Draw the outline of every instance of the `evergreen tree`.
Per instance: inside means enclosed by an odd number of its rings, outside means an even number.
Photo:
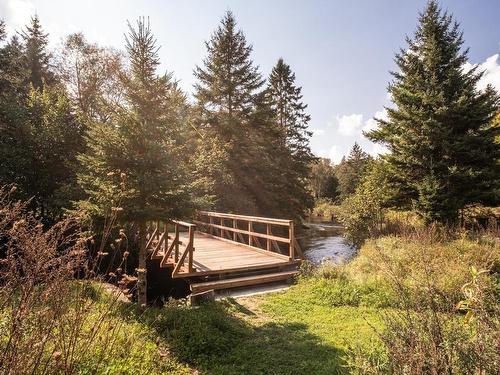
[[[31,199],[30,208],[47,224],[52,223],[62,215],[63,209],[68,207],[69,201],[76,198],[75,179],[76,155],[82,148],[82,134],[81,127],[74,114],[72,104],[68,99],[64,87],[57,85],[48,85],[55,80],[48,68],[49,55],[46,51],[46,35],[42,31],[36,16],[24,36],[24,44],[15,35],[0,51],[0,183],[5,184],[16,183],[18,197],[22,199]]]
[[[206,185],[202,189],[205,195],[213,195],[216,208],[223,211],[256,212],[256,194],[252,192],[252,185],[259,180],[259,174],[252,173],[256,166],[262,165],[251,141],[256,138],[257,125],[255,121],[256,102],[260,89],[264,83],[260,74],[250,58],[252,47],[248,45],[242,31],[236,29],[236,22],[232,13],[228,11],[223,18],[221,24],[206,44],[208,55],[202,67],[196,67],[194,74],[198,80],[195,86],[195,97],[197,101],[195,120],[198,131],[199,139],[197,162],[197,177],[198,185]],[[212,155],[212,151],[224,158],[214,161]],[[215,170],[211,167],[215,161],[220,166]]]
[[[28,163],[23,171],[23,182],[22,187],[31,199],[31,203],[34,211],[47,223],[52,223],[61,218],[64,208],[70,207],[70,201],[79,198],[79,191],[76,186],[77,153],[82,151],[83,145],[83,128],[74,114],[72,104],[62,86],[46,86],[37,90],[32,87],[27,102],[27,114],[25,127],[29,130],[28,141],[25,145],[29,154]]]
[[[79,182],[90,198],[80,205],[96,216],[107,216],[117,206],[124,209],[118,218],[123,222],[135,222],[139,228],[139,244],[138,293],[140,305],[146,304],[146,269],[145,226],[147,221],[179,217],[187,207],[188,203],[180,161],[182,154],[178,152],[177,142],[179,127],[179,115],[185,103],[179,108],[179,94],[176,86],[169,75],[158,76],[156,70],[159,64],[156,42],[149,27],[149,23],[139,18],[136,29],[130,25],[126,46],[129,58],[130,70],[123,78],[125,102],[122,107],[116,109],[117,115],[106,124],[100,123],[93,124],[87,134],[88,150],[80,158],[84,170],[79,176]]]
[[[347,158],[344,157],[334,171],[338,181],[338,188],[340,199],[342,200],[354,193],[366,171],[368,164],[372,160],[371,156],[364,152],[360,146],[355,142]]]
[[[310,120],[310,116],[305,112],[307,105],[302,102],[302,88],[295,85],[295,73],[292,72],[290,67],[281,57],[273,68],[268,81],[268,94],[270,98],[271,105],[276,117],[277,122],[282,130],[284,135],[284,141],[287,147],[289,147],[296,160],[304,165],[308,165],[313,158],[309,144],[309,139],[312,134],[308,129],[308,124]]]
[[[29,165],[29,156],[27,147],[28,137],[30,133],[25,121],[27,114],[25,103],[28,91],[24,83],[28,76],[28,72],[24,65],[24,58],[23,47],[15,35],[10,41],[0,48],[0,184],[9,184],[14,183],[21,187],[24,181],[23,176],[23,172]],[[29,195],[19,189],[20,198],[29,198]]]
[[[390,153],[384,156],[392,176],[391,183],[399,193],[399,199],[409,207],[413,206],[427,221],[456,221],[459,209],[472,203],[498,204],[498,195],[495,196],[495,187],[498,180],[497,162],[500,148],[494,141],[494,135],[499,130],[489,126],[498,104],[498,96],[491,87],[481,92],[475,87],[482,74],[476,68],[466,71],[463,66],[467,61],[467,50],[462,50],[463,37],[458,25],[447,12],[442,12],[436,1],[432,0],[428,4],[424,12],[420,14],[419,23],[413,39],[407,38],[408,48],[395,56],[399,71],[393,73],[394,79],[388,89],[396,107],[387,109],[389,117],[388,121],[378,120],[379,128],[367,134],[369,138],[388,147]]]
[[[306,178],[309,174],[311,162],[314,158],[309,145],[309,139],[312,134],[308,129],[308,123],[311,117],[305,112],[307,105],[302,102],[301,88],[295,85],[295,75],[291,70],[290,66],[280,58],[271,73],[268,81],[267,94],[276,123],[278,134],[278,143],[282,149],[279,175],[284,185],[280,194],[283,199],[283,207],[287,207],[287,213],[295,217],[301,216],[306,208],[312,208],[312,196],[307,189],[307,182]]]
[[[52,55],[47,50],[48,38],[48,34],[44,33],[37,14],[31,18],[30,25],[26,26],[26,30],[21,33],[24,41],[27,66],[30,72],[29,81],[34,87],[36,89],[41,88],[44,82],[51,85],[55,80],[55,76],[51,69],[50,60]]]

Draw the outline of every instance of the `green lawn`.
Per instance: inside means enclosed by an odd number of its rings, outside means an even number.
[[[356,368],[365,368],[374,365],[386,369],[387,348],[379,342],[377,331],[383,331],[382,318],[385,312],[397,312],[399,297],[390,286],[391,279],[387,276],[386,267],[388,262],[401,281],[417,292],[420,284],[415,284],[426,265],[434,267],[437,285],[442,294],[453,297],[460,294],[460,288],[469,278],[471,264],[481,269],[494,254],[498,255],[495,245],[466,239],[428,245],[424,252],[415,241],[387,237],[365,245],[356,259],[344,266],[325,265],[313,273],[307,271],[287,291],[265,295],[226,300],[197,307],[170,305],[160,309],[152,308],[143,313],[138,313],[134,305],[128,305],[116,312],[116,321],[123,325],[123,338],[116,338],[120,344],[119,356],[112,357],[111,366],[105,369],[108,373],[157,373],[180,374],[191,373],[212,374],[345,374],[349,372],[346,361],[347,353],[354,349],[360,355],[356,356]],[[141,355],[146,359],[147,371],[142,370]],[[133,355],[130,359],[124,353],[123,346]],[[419,337],[426,337],[423,330]]]
[[[330,307],[323,304],[311,304],[304,290],[308,288],[308,281],[305,279],[285,292],[253,297],[230,299],[193,308],[182,306],[173,306],[160,309],[151,309],[145,314],[137,316],[132,308],[126,307],[122,312],[122,318],[126,317],[127,324],[135,324],[139,320],[151,338],[159,337],[161,344],[167,348],[170,354],[169,361],[176,361],[186,364],[204,374],[338,374],[347,373],[344,360],[345,352],[348,345],[373,345],[372,340],[376,337],[372,325],[379,328],[380,322],[376,309],[365,307]],[[175,366],[170,364],[168,373],[175,373]],[[179,365],[177,373],[185,373],[186,369]],[[299,303],[304,296],[308,303]]]

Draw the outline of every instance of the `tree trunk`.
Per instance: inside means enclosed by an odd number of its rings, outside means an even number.
[[[138,274],[137,289],[138,297],[138,302],[139,306],[144,307],[147,305],[147,276],[146,261],[147,257],[146,242],[146,222],[139,222],[139,253],[138,262],[139,264],[137,272]]]

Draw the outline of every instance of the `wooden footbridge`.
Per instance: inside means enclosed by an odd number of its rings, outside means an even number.
[[[294,276],[303,256],[302,251],[295,237],[293,221],[287,220],[201,211],[192,223],[174,220],[164,223],[158,222],[149,228],[147,246],[151,259],[158,259],[162,268],[171,267],[173,278],[185,278],[193,292],[200,292],[214,289],[227,289],[236,287],[260,284],[289,279]]]

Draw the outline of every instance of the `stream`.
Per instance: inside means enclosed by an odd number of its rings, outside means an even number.
[[[304,224],[309,228],[304,231],[304,237],[302,241],[304,245],[304,254],[305,258],[314,264],[318,265],[325,261],[329,260],[338,263],[344,262],[349,260],[356,255],[356,248],[347,244],[343,236],[343,226],[330,222],[324,222],[312,220]]]

